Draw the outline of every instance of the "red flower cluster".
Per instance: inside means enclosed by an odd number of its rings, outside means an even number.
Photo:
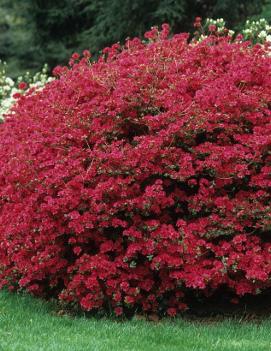
[[[200,28],[202,25],[201,20],[202,22],[202,18],[200,17],[196,17],[194,23],[194,27],[196,28]]]
[[[56,67],[55,72],[60,78],[48,84],[42,91],[20,97],[12,115],[0,128],[0,283],[13,289],[23,288],[37,295],[54,295],[65,301],[78,304],[85,310],[114,310],[117,316],[134,309],[150,312],[165,312],[172,316],[186,308],[186,297],[191,289],[209,294],[224,286],[239,295],[258,293],[271,285],[271,71],[271,59],[259,45],[252,46],[248,43],[232,42],[227,38],[211,36],[199,44],[188,43],[187,34],[178,34],[167,40],[168,27],[164,26],[162,33],[153,28],[146,36],[151,40],[146,44],[137,39],[128,40],[124,48],[117,45],[107,48],[96,63],[89,63],[90,54],[86,52],[83,58],[74,57],[70,68]]]
[[[18,88],[21,90],[25,90],[27,87],[27,83],[25,82],[21,82],[18,84]]]

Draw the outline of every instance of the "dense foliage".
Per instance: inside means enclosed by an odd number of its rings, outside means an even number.
[[[164,24],[161,33],[155,28],[145,34],[148,43],[143,43],[138,39],[128,40],[123,49],[117,44],[105,49],[97,63],[89,63],[89,52],[85,51],[82,59],[75,53],[70,60],[70,68],[58,67],[53,71],[60,78],[47,84],[43,90],[20,98],[11,116],[0,127],[0,283],[12,289],[22,288],[38,295],[56,296],[65,301],[80,305],[85,310],[114,310],[118,316],[126,311],[166,312],[171,316],[186,308],[186,296],[189,291],[199,291],[208,295],[223,287],[236,295],[255,294],[270,287],[271,267],[271,242],[270,238],[271,218],[271,118],[271,59],[268,55],[268,44],[251,46],[248,42],[212,35],[199,43],[188,43],[186,34],[178,34],[167,40],[168,27]]]
[[[260,14],[264,3],[269,3],[270,0],[145,0],[52,0],[30,0],[26,1],[16,0],[0,0],[0,25],[1,29],[0,36],[0,58],[7,61],[10,68],[9,74],[14,77],[26,70],[39,71],[46,61],[51,69],[57,64],[66,62],[66,58],[70,56],[73,51],[89,48],[95,55],[105,46],[119,41],[123,42],[129,36],[143,36],[144,32],[154,25],[158,25],[164,22],[170,23],[174,32],[187,31],[193,31],[192,23],[195,16],[218,18],[222,17],[226,20],[227,26],[234,29],[241,26],[248,16]]]

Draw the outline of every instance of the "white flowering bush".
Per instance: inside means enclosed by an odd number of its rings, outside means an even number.
[[[237,37],[241,40],[251,40],[254,44],[257,43],[263,44],[268,41],[271,42],[271,27],[267,21],[267,20],[263,18],[258,20],[247,20],[243,29],[238,33],[232,30],[229,30],[226,26],[225,20],[222,18],[217,19],[207,18],[204,23],[201,22],[201,18],[197,16],[194,26],[196,29],[194,41],[199,42],[206,38],[211,33],[220,36],[228,35],[232,37]]]
[[[242,32],[243,35],[245,40],[251,40],[254,42],[258,42],[263,43],[266,41],[270,41],[271,43],[271,27],[268,22],[264,19],[263,18],[261,19],[256,21],[248,20],[246,21],[245,26],[245,27]]]
[[[16,95],[21,94],[25,94],[30,88],[40,89],[49,81],[54,79],[48,75],[48,66],[49,65],[45,64],[41,71],[37,73],[33,76],[28,72],[24,75],[19,77],[15,80],[7,76],[7,67],[6,62],[0,61],[0,123],[4,121],[6,114],[10,111],[11,107],[15,104],[16,100]]]

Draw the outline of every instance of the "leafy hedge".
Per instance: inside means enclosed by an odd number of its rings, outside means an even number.
[[[205,294],[210,294],[223,287],[238,295],[259,293],[271,285],[271,207],[271,111],[271,59],[268,55],[268,43],[263,46],[212,35],[198,43],[187,41],[187,34],[178,34],[168,39],[168,26],[164,24],[161,33],[155,28],[145,34],[147,44],[138,39],[128,40],[123,49],[117,44],[105,49],[97,63],[89,63],[89,52],[85,51],[83,59],[74,53],[69,67],[57,67],[54,72],[59,78],[47,84],[44,89],[33,94],[22,96],[14,108],[14,113],[0,128],[0,283],[12,289],[23,288],[37,295],[54,296],[67,302],[80,305],[84,310],[114,310],[117,315],[130,311],[165,312],[172,316],[186,308],[186,296],[191,291],[200,291]]]

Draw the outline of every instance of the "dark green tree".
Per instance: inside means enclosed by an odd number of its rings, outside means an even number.
[[[14,77],[18,76],[20,72],[37,68],[40,64],[36,64],[33,59],[33,56],[35,49],[32,33],[34,25],[28,10],[29,9],[27,1],[5,0],[0,0],[0,59],[4,61],[8,61],[9,74]]]
[[[81,33],[82,33],[90,28],[94,25],[94,10],[96,6],[96,1],[72,0],[65,0],[61,1],[57,0],[28,0],[31,4],[31,9],[32,22],[34,25],[33,39],[34,37],[36,52],[35,59],[41,62],[46,62],[51,66],[52,66],[60,62],[65,62],[73,51],[82,49],[84,46],[88,47],[90,43],[83,43],[82,40]]]

